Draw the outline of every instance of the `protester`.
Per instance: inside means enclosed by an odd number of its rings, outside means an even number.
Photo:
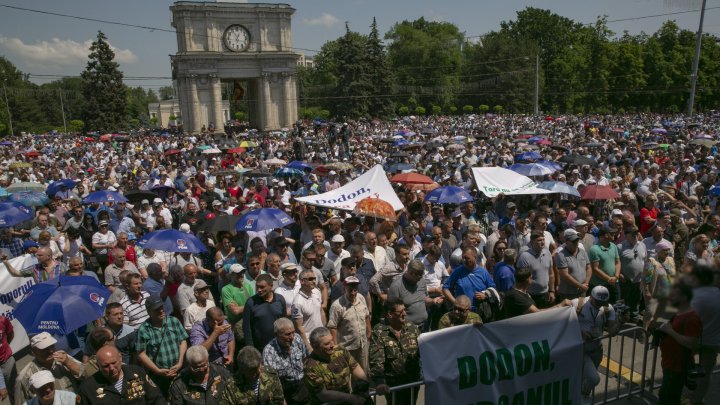
[[[284,299],[281,295],[273,293],[272,288],[272,281],[271,277],[265,274],[260,274],[256,281],[256,294],[249,298],[245,304],[243,314],[243,322],[244,340],[245,346],[253,346],[258,350],[264,348],[274,336],[273,325],[276,320],[281,317],[286,316],[286,303]]]
[[[207,310],[207,317],[194,323],[189,333],[190,344],[194,346],[201,346],[205,348],[208,353],[210,363],[221,365],[230,370],[233,364],[236,344],[230,324],[226,321],[224,313],[218,307],[212,307]]]
[[[41,370],[31,376],[29,381],[32,391],[37,395],[29,400],[24,404],[31,405],[73,405],[77,403],[77,396],[74,392],[63,390],[56,390],[55,385],[55,378],[51,372],[47,370]]]
[[[200,403],[208,405],[219,405],[227,384],[232,380],[230,371],[221,365],[210,362],[208,352],[204,346],[195,345],[188,348],[185,354],[186,367],[181,370],[177,378],[173,380],[169,392],[169,404],[195,404]]]
[[[454,306],[450,312],[448,312],[441,317],[439,321],[439,329],[444,329],[453,326],[457,326],[467,324],[482,325],[482,321],[477,313],[470,311],[470,300],[466,295],[461,295],[456,297]]]
[[[262,355],[257,349],[251,346],[247,346],[240,350],[236,359],[238,371],[233,378],[228,381],[221,398],[221,404],[258,403],[276,405],[284,405],[284,395],[281,382],[276,371],[263,366]]]
[[[285,399],[288,405],[294,405],[304,403],[302,382],[304,376],[303,363],[308,356],[310,352],[299,334],[295,332],[295,327],[292,322],[287,318],[280,318],[275,321],[273,328],[276,336],[265,347],[263,351],[263,365],[277,372],[281,383]]]
[[[691,399],[693,403],[702,403],[708,391],[712,378],[712,372],[716,363],[717,356],[720,351],[720,310],[720,289],[717,282],[717,271],[705,266],[696,266],[692,271],[689,278],[690,283],[693,288],[693,293],[690,305],[700,318],[702,325],[702,333],[698,348],[700,364],[706,374],[697,381],[697,387],[694,391]]]

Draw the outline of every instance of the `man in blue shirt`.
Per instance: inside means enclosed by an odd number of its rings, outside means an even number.
[[[443,294],[448,301],[450,305],[454,305],[456,296],[463,295],[474,298],[470,309],[475,311],[477,303],[488,299],[488,295],[484,292],[489,288],[495,288],[495,284],[490,274],[484,269],[476,264],[477,256],[477,250],[472,246],[465,246],[462,251],[462,265],[455,268],[443,285]]]
[[[517,252],[513,249],[505,249],[503,256],[503,260],[499,262],[494,266],[493,273],[493,278],[498,292],[505,292],[509,290],[514,286],[515,280],[515,267],[514,267],[517,257]]]

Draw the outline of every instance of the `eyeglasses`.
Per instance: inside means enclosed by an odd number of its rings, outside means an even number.
[[[304,280],[309,281],[316,281],[316,277],[306,277],[308,278],[304,278]]]
[[[198,372],[204,370],[208,368],[209,364],[208,362],[207,362],[202,363],[202,364],[194,366],[191,365],[190,367],[191,371]]]
[[[465,308],[456,306],[454,306],[453,310],[457,312],[465,312],[469,311],[469,308]]]

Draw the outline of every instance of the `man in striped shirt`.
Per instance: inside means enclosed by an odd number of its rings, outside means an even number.
[[[124,323],[136,330],[149,317],[145,305],[146,298],[150,295],[148,293],[142,290],[142,277],[136,273],[132,273],[127,276],[127,287],[126,294],[119,302],[122,306],[124,314]]]

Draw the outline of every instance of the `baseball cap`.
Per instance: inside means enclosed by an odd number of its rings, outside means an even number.
[[[219,206],[223,204],[219,201],[219,200],[215,200],[212,202],[212,206]]]
[[[331,242],[336,243],[345,242],[345,240],[343,236],[341,235],[335,235],[331,238]]]
[[[658,242],[655,246],[657,252],[658,251],[668,249],[672,249],[672,245],[668,242],[664,241],[660,241],[662,242]]]
[[[346,277],[343,281],[344,285],[355,284],[360,284],[360,282],[358,278],[354,276],[348,276],[350,277]]]
[[[207,283],[203,280],[201,279],[197,279],[193,287],[194,292],[195,291],[199,291],[208,288],[208,287]]]
[[[516,208],[517,207],[515,203],[513,202],[509,202],[506,204],[506,208],[508,209],[512,208]]]
[[[623,214],[621,210],[619,209],[613,209],[611,213],[611,216],[615,216],[617,215],[622,216]]]
[[[565,240],[571,241],[575,241],[579,239],[579,237],[578,232],[573,229],[566,229],[563,234],[564,234]]]
[[[128,232],[128,241],[137,240],[137,237],[135,233],[133,232]]]
[[[179,228],[179,231],[182,232],[186,233],[190,233],[191,229],[189,224],[185,223],[182,223]]]
[[[23,244],[22,249],[25,250],[26,250],[33,247],[39,247],[39,244],[36,242],[32,240],[26,240]]]
[[[55,379],[51,371],[47,370],[42,370],[32,374],[28,382],[34,389],[39,389],[48,384],[55,382]]]
[[[104,220],[100,221],[98,225],[100,226],[107,225],[108,225],[108,221]]]
[[[245,270],[244,266],[240,265],[242,264],[232,264],[229,268],[229,273],[234,274],[240,274],[244,272]]]
[[[164,201],[160,198],[154,198],[153,203],[154,204],[162,204],[163,202]]]
[[[609,300],[610,296],[609,292],[607,288],[603,286],[597,286],[592,289],[591,294],[592,298],[601,303],[607,303]]]
[[[456,210],[457,211],[453,211],[451,215],[452,218],[456,218],[461,216],[462,214],[461,212]]]
[[[588,224],[587,221],[586,221],[582,219],[579,219],[572,222],[575,227],[580,226],[584,226]]]
[[[281,181],[277,183],[278,187],[285,187],[286,185],[287,184],[283,181]]]
[[[678,217],[682,215],[682,213],[680,209],[678,208],[672,208],[670,211],[670,215],[673,216]]]
[[[298,271],[298,267],[296,264],[292,263],[285,263],[281,265],[280,270],[282,272],[293,271],[297,272]]]
[[[149,204],[149,200],[145,199],[141,201],[141,203],[142,205]]]
[[[333,170],[332,170],[327,174],[332,175],[336,175],[337,173]]]
[[[150,295],[146,300],[145,304],[146,308],[146,310],[150,311],[155,310],[159,308],[162,308],[164,304],[160,296],[156,295]]]
[[[32,348],[41,350],[49,347],[56,344],[57,340],[51,335],[47,332],[42,332],[32,337],[30,342]]]

